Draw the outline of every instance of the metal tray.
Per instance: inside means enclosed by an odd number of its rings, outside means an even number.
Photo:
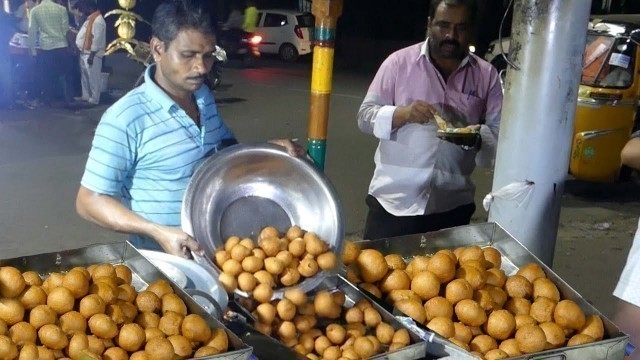
[[[494,223],[483,223],[452,228],[433,232],[369,241],[362,241],[354,243],[361,249],[375,249],[386,255],[392,253],[401,255],[405,259],[410,259],[417,255],[432,255],[441,249],[453,249],[458,247],[476,245],[482,247],[491,246],[499,250],[502,255],[502,268],[508,276],[513,275],[520,267],[532,262],[537,263],[545,272],[548,278],[555,283],[559,290],[562,298],[571,300],[577,303],[586,315],[599,315],[603,321],[606,339],[592,343],[578,346],[566,347],[510,358],[511,359],[569,359],[584,360],[623,359],[625,355],[625,350],[629,337],[592,305],[588,302],[548,267],[501,227]],[[442,350],[449,356],[454,353],[456,359],[477,359],[473,355],[465,351],[459,356],[461,348],[437,335],[432,337],[433,342],[428,344],[427,349],[428,354],[443,356]]]
[[[333,275],[325,278],[319,286],[314,289],[313,293],[323,290],[339,290],[345,294],[345,307],[350,308],[354,306],[359,300],[366,299],[370,301],[372,305],[380,314],[383,320],[388,323],[396,330],[402,328],[406,328],[400,321],[371,298],[358,289],[358,288],[339,275]],[[367,359],[381,360],[385,359],[394,360],[401,360],[424,359],[427,352],[427,343],[409,329],[411,344],[405,347],[392,352],[383,353]],[[295,352],[293,349],[283,346],[281,352],[280,359],[307,359],[306,357]],[[248,313],[248,309],[242,309]],[[260,334],[263,338],[267,336]],[[269,337],[271,340],[276,338]]]
[[[183,290],[155,266],[128,242],[123,243],[101,244],[89,246],[77,249],[0,260],[0,266],[13,266],[22,271],[35,271],[42,275],[54,272],[63,272],[78,266],[87,266],[100,263],[123,264],[129,267],[132,272],[132,285],[139,291],[152,282],[163,279],[168,281],[177,295],[184,301],[190,313],[201,315],[211,328],[223,328],[229,337],[230,351],[217,355],[204,357],[200,359],[219,359],[240,360],[249,359],[253,350],[202,307]]]

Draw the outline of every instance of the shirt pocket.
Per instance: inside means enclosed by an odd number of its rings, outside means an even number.
[[[468,93],[464,93],[453,91],[447,91],[446,97],[447,99],[446,104],[443,108],[443,112],[442,116],[457,127],[464,127],[470,125],[480,124],[484,123],[483,114],[485,113],[486,105],[486,99],[474,95],[470,92]]]

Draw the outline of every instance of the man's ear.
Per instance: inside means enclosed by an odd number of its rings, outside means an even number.
[[[166,49],[165,47],[165,43],[157,38],[158,37],[152,37],[150,41],[150,50],[155,62],[158,62],[164,53]]]

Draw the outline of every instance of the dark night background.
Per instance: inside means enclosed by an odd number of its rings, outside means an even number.
[[[338,22],[336,46],[336,66],[361,67],[364,63],[375,67],[390,53],[400,48],[424,40],[427,19],[429,0],[343,0],[343,13]],[[483,55],[489,43],[498,38],[500,22],[509,4],[509,0],[479,0],[479,20],[475,44],[478,54]],[[611,13],[640,13],[640,0],[593,0],[591,14]],[[212,15],[212,21],[226,21],[230,3],[238,0],[192,0],[202,3]],[[311,0],[257,0],[258,8],[271,8],[298,9],[300,1],[310,7]],[[133,10],[149,21],[159,0],[138,0]],[[97,0],[104,15],[108,11],[119,8],[117,0]],[[147,41],[150,36],[150,27],[144,24],[138,24],[136,30],[136,38]],[[108,42],[115,38],[115,30],[112,26],[118,16],[109,16],[106,21],[112,31],[108,31]],[[509,35],[511,24],[510,10],[501,33],[504,37]],[[16,4],[21,0],[11,0]]]

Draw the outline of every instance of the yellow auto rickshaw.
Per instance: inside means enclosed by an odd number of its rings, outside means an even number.
[[[577,179],[598,182],[612,182],[624,176],[627,169],[621,169],[620,160],[620,153],[624,145],[630,138],[632,132],[640,129],[640,115],[637,110],[640,97],[640,60],[640,15],[609,15],[590,21],[583,63],[583,68],[574,123],[574,130],[569,172]]]

